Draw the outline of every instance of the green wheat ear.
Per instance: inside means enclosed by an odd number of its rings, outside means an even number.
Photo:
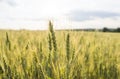
[[[56,40],[55,33],[53,27],[53,25],[51,21],[49,21],[49,29],[52,40],[54,52],[56,52],[57,48]]]
[[[67,34],[66,41],[66,52],[67,60],[69,63],[70,57],[70,36],[71,35]]]
[[[49,51],[48,63],[50,63],[51,59],[52,46],[52,40],[50,34],[48,36],[48,41],[49,47],[48,45]]]
[[[11,44],[7,31],[6,33],[6,45],[9,50],[11,50]]]

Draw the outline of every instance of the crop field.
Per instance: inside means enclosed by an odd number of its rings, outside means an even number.
[[[0,30],[0,78],[3,79],[120,79],[120,33],[112,33],[94,32],[74,31],[55,31],[51,22],[49,24],[49,29],[45,31],[33,31],[21,30],[17,31],[13,30]]]

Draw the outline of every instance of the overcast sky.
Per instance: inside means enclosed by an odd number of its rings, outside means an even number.
[[[48,20],[52,20],[54,24],[54,27],[58,29],[64,29],[71,28],[69,29],[78,28],[101,28],[105,27],[114,28],[120,27],[120,0],[0,0],[0,28],[3,29],[43,29],[47,29],[48,27]]]

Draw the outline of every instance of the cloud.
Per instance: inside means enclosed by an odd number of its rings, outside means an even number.
[[[13,0],[7,0],[7,3],[12,6],[16,6],[17,5],[15,1]]]
[[[3,2],[11,6],[16,6],[17,4],[15,0],[0,0],[0,2]]]
[[[117,19],[115,18],[120,17],[120,13],[109,12],[101,11],[84,11],[80,10],[82,11],[73,11],[67,15],[71,17],[69,18],[74,21],[80,21],[93,20],[96,18],[106,19],[105,18]]]

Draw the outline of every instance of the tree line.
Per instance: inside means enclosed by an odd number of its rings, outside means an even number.
[[[101,30],[104,32],[120,32],[120,28],[113,29],[105,27]]]

